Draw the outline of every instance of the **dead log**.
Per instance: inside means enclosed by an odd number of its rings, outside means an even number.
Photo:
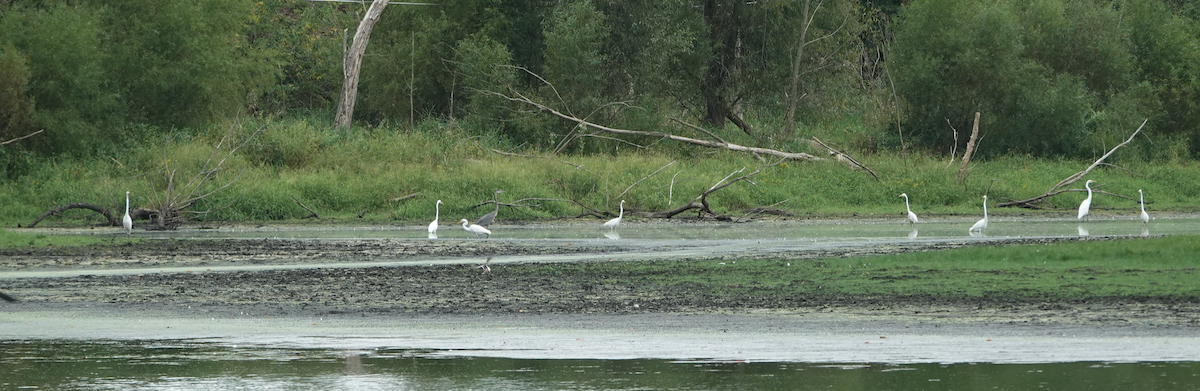
[[[1036,209],[1035,204],[1039,203],[1050,197],[1068,191],[1066,190],[1058,190],[1063,187],[1072,184],[1082,178],[1095,168],[1103,164],[1103,161],[1115,152],[1119,148],[1131,142],[1142,129],[1149,119],[1146,119],[1127,140],[1115,146],[1109,151],[1085,169],[1069,176],[1056,184],[1052,187],[1044,194],[1024,200],[1019,200],[1001,203],[996,205],[996,207],[1018,207]],[[1132,197],[1128,197],[1105,192],[1104,194],[1116,196],[1123,198],[1132,199]],[[1082,191],[1084,190],[1071,189],[1075,191]]]
[[[298,205],[310,213],[311,214],[301,218],[304,219],[313,218],[320,219],[319,214],[299,201],[299,200],[292,196],[293,201]],[[365,210],[359,215],[360,219],[364,213],[365,215]]]

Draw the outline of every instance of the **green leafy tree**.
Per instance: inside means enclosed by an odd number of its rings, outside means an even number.
[[[23,55],[10,45],[0,42],[0,141],[5,141],[19,137],[30,130],[34,103],[27,93],[27,87],[30,71],[27,66]]]

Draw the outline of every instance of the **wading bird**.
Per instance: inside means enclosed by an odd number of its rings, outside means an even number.
[[[988,224],[987,207],[986,208],[987,201],[987,197],[985,194],[983,197],[983,203],[984,217],[980,220],[975,223],[969,230],[969,232],[981,232],[986,228]]]
[[[132,225],[133,222],[131,217],[129,214],[130,197],[130,193],[128,190],[126,193],[126,200],[125,213],[122,220],[122,224],[124,228],[127,232],[127,235],[131,235]]]
[[[460,222],[464,230],[473,233],[478,237],[481,235],[486,235],[487,238],[490,238],[491,231],[477,224],[472,224],[468,226],[469,222],[467,219],[462,219]]]
[[[438,228],[438,221],[440,214],[440,205],[444,203],[440,200],[437,200],[435,207],[435,218],[428,226],[427,231],[430,236],[435,236]]]
[[[499,205],[497,199],[497,194],[505,192],[502,190],[495,190],[493,196],[493,200],[495,207],[493,211],[479,218],[474,224],[485,227],[490,227],[490,225],[494,220],[498,213]]]
[[[1092,200],[1092,189],[1090,189],[1090,184],[1096,181],[1088,179],[1085,183],[1085,187],[1088,192],[1088,196],[1080,205],[1077,219],[1083,219],[1089,215],[1089,211]]]
[[[623,199],[620,203],[620,212],[618,217],[612,219],[604,223],[603,226],[611,229],[615,229],[621,221],[623,216],[623,205],[625,201]]]
[[[1145,210],[1144,205],[1144,197],[1142,189],[1139,189],[1139,202],[1141,207],[1140,218],[1143,223],[1147,224],[1150,218]]]
[[[491,270],[489,265],[488,264],[492,258],[493,257],[488,257],[484,264],[481,265],[476,268],[482,269],[482,273],[489,273]]]
[[[900,196],[905,198],[907,214],[907,217],[910,223],[910,225],[918,223],[918,219],[915,213],[910,210],[909,203],[909,199],[906,193],[902,193]]]

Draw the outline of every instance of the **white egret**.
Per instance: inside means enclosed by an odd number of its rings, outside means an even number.
[[[1142,189],[1139,189],[1139,202],[1141,207],[1140,218],[1143,223],[1147,224],[1150,218],[1146,211],[1144,207],[1144,197]]]
[[[129,200],[130,193],[128,190],[126,193],[126,200],[125,213],[122,220],[122,224],[128,235],[131,235],[132,226],[133,222],[131,216],[130,217],[129,212],[130,198]]]
[[[900,196],[905,198],[906,202],[907,217],[910,223],[910,225],[918,223],[918,218],[914,212],[912,212],[909,206],[909,199],[906,193],[902,193]]]
[[[988,224],[987,207],[986,208],[987,201],[987,197],[985,194],[983,197],[983,203],[984,217],[980,220],[975,223],[969,230],[969,232],[981,232],[986,228]]]
[[[493,200],[495,207],[493,211],[483,216],[476,221],[475,224],[481,226],[485,227],[489,227],[494,220],[498,213],[499,205],[497,199],[497,194],[505,192],[502,190],[495,190],[493,196]]]
[[[472,224],[468,226],[469,222],[467,219],[462,219],[460,222],[464,230],[473,233],[478,237],[480,235],[487,235],[485,236],[490,239],[491,231],[481,226],[476,224]]]
[[[435,237],[436,233],[438,229],[438,220],[440,216],[440,205],[444,203],[440,200],[437,200],[435,206],[435,218],[428,226],[427,230],[428,234]]]
[[[1090,184],[1096,181],[1088,179],[1085,183],[1085,187],[1088,192],[1088,196],[1080,205],[1077,219],[1083,219],[1089,215],[1089,211],[1092,200],[1092,189],[1090,189]]]
[[[611,229],[615,229],[621,221],[623,216],[623,205],[625,201],[623,199],[620,203],[620,212],[618,217],[611,219],[602,225]]]

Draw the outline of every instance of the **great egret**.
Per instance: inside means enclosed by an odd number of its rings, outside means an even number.
[[[1139,189],[1139,202],[1141,207],[1140,218],[1143,223],[1147,224],[1150,219],[1149,215],[1147,213],[1144,208],[1144,197],[1142,189]]]
[[[440,214],[440,205],[444,203],[440,200],[437,200],[435,207],[435,218],[428,226],[427,230],[430,235],[435,235],[438,228],[438,221]]]
[[[969,230],[969,232],[982,232],[987,227],[988,223],[987,209],[986,207],[987,201],[987,197],[985,194],[983,197],[983,203],[984,217],[980,220],[975,223]]]
[[[467,219],[462,219],[460,222],[464,230],[473,233],[478,237],[480,235],[486,235],[487,238],[490,238],[491,231],[481,226],[476,224],[472,224],[468,226],[469,222]]]
[[[1085,183],[1085,187],[1088,192],[1088,196],[1080,205],[1077,219],[1083,219],[1089,215],[1089,211],[1092,200],[1092,189],[1090,189],[1090,184],[1096,181],[1088,179]]]
[[[621,221],[623,216],[623,205],[625,201],[623,199],[620,203],[620,212],[618,217],[611,219],[602,225],[611,229],[615,229]]]
[[[905,198],[906,202],[907,217],[910,223],[910,225],[918,223],[918,219],[915,213],[910,210],[909,203],[909,199],[906,193],[902,193],[900,196]]]
[[[126,200],[125,213],[122,220],[122,224],[124,228],[127,232],[127,235],[131,235],[132,226],[133,222],[131,217],[129,214],[130,197],[130,193],[128,190],[126,193]]]
[[[497,194],[504,192],[503,190],[495,190],[493,195],[493,199],[495,207],[493,211],[483,216],[476,221],[475,224],[481,226],[485,227],[489,227],[494,220],[497,215],[499,207],[497,199]]]

